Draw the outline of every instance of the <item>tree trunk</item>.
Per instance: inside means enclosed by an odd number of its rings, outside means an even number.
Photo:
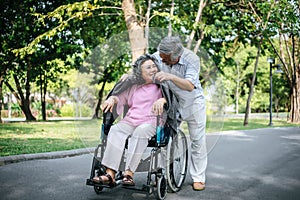
[[[239,96],[240,80],[240,75],[239,62],[236,62],[237,69],[237,73],[236,86],[235,100],[236,102],[235,101],[236,107],[235,105],[236,113],[237,115],[239,112]]]
[[[107,82],[103,82],[102,86],[98,93],[99,98],[97,104],[95,108],[95,110],[94,114],[92,118],[95,119],[99,119],[100,117],[99,113],[100,109],[100,106],[103,98],[103,94],[106,83]]]
[[[36,119],[32,114],[30,107],[30,103],[29,99],[24,99],[23,103],[22,104],[21,108],[26,118],[26,121],[36,121]]]
[[[42,120],[45,121],[47,120],[46,111],[46,94],[47,88],[46,79],[45,75],[44,78],[41,73],[40,76],[40,88],[41,104]]]
[[[197,16],[196,16],[194,24],[197,25],[201,20],[203,10],[207,4],[207,0],[200,0],[198,9]],[[191,49],[192,43],[193,40],[195,35],[196,31],[194,28],[191,32],[187,45],[187,48],[190,49]],[[195,54],[198,50],[202,41],[202,38],[201,38],[203,35],[199,37],[195,46],[194,50]],[[201,30],[201,33],[203,33],[203,30]]]
[[[5,84],[9,89],[15,97],[26,118],[26,121],[36,121],[36,119],[32,114],[30,108],[30,102],[29,98],[30,94],[30,90],[29,83],[26,83],[26,88],[25,86],[26,92],[26,97],[24,97],[24,94],[21,88],[20,83],[17,76],[13,76],[15,81],[16,87],[18,92],[16,92],[12,86],[7,82],[6,81],[4,82]]]
[[[172,19],[174,15],[174,7],[175,3],[174,5],[174,0],[172,0],[170,12],[170,19],[168,27],[168,35],[169,37],[172,36]]]
[[[3,99],[3,89],[2,91],[3,85],[3,76],[1,70],[0,73],[0,123],[4,122],[2,120],[2,113]]]
[[[299,79],[300,74],[298,70],[295,70],[294,72],[295,74],[293,78],[292,92],[291,97],[291,106],[289,118],[289,121],[293,123],[299,123],[300,121],[300,77]],[[300,70],[300,65],[299,68]]]
[[[145,53],[147,45],[147,42],[144,33],[144,26],[146,26],[137,20],[137,16],[134,4],[134,0],[123,0],[122,3],[122,9],[124,13],[125,20],[129,35],[129,37],[132,53],[132,62],[134,62],[137,58]]]
[[[261,51],[261,46],[263,38],[261,38],[261,39],[258,46],[258,50],[256,58],[256,62],[255,63],[253,75],[251,83],[249,95],[247,101],[246,107],[246,111],[244,121],[244,126],[247,126],[249,122],[249,114],[251,110],[251,101],[254,91],[254,85],[256,78],[256,72]]]
[[[292,51],[293,49],[291,56],[293,62],[291,62],[292,64],[293,74],[292,79],[292,87],[291,106],[290,121],[294,123],[299,123],[300,121],[300,66],[299,57],[300,49],[299,45],[300,41],[292,32],[292,37],[291,35],[292,41]],[[297,50],[298,48],[298,52]]]
[[[26,121],[36,121],[36,119],[32,114],[30,107],[30,82],[31,78],[30,76],[31,66],[30,62],[28,62],[28,66],[29,66],[26,72],[26,76],[25,91],[25,98],[22,98],[22,107],[21,107],[25,115],[26,119]],[[19,94],[23,94],[20,86],[19,81],[16,82],[17,77],[13,77],[15,78],[15,82],[18,83],[16,86],[18,90]],[[20,96],[23,97],[23,95]]]
[[[298,57],[295,52],[299,51],[299,45],[295,43],[298,41],[296,36],[292,34],[290,38],[288,38],[286,34],[280,33],[279,34],[279,50],[278,52],[272,41],[269,38],[269,41],[278,57],[283,65],[283,69],[289,81],[289,84],[291,88],[290,101],[290,105],[288,121],[289,121],[293,123],[299,123],[300,121],[300,65]],[[284,24],[282,24],[281,27],[282,31],[284,28]],[[291,43],[287,42],[291,40]],[[290,49],[290,47],[292,49],[292,53]]]
[[[236,103],[235,108],[236,111],[235,112],[237,115],[239,112],[239,101],[238,103],[239,99],[239,83],[237,83],[236,91],[235,98],[235,102],[236,100],[235,105]]]
[[[151,4],[151,0],[148,0],[148,7],[147,5],[146,19],[145,32],[146,46],[145,53],[150,53],[148,52],[149,48],[149,26],[150,20]]]

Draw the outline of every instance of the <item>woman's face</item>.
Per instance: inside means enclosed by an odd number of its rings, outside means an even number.
[[[152,60],[148,60],[144,62],[141,66],[142,77],[145,81],[146,84],[152,83],[153,80],[152,79],[154,75],[158,72],[158,69],[154,62]]]

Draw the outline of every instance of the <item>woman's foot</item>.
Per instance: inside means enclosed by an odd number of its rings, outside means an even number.
[[[134,180],[133,179],[133,172],[132,172],[128,170],[127,170],[124,175],[123,177],[122,184],[125,186],[134,186],[135,184]]]
[[[201,191],[205,189],[205,183],[203,182],[194,182],[193,185],[193,190],[197,191]]]
[[[106,175],[97,176],[92,179],[93,182],[98,183],[103,185],[107,185],[112,187],[115,186],[115,181],[110,174],[104,174]]]

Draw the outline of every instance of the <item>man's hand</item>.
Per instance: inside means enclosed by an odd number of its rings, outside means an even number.
[[[173,74],[168,73],[160,71],[161,72],[156,73],[155,78],[156,80],[161,82],[166,81],[171,81],[178,87],[184,90],[191,91],[194,89],[194,85],[188,80],[183,78],[181,78]]]
[[[172,80],[173,77],[174,79],[174,75],[172,74],[160,71],[161,72],[159,72],[155,74],[155,79],[159,81],[160,82],[166,81],[168,80]]]

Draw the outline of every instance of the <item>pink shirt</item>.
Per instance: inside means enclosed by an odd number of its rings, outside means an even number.
[[[116,95],[119,99],[117,107],[117,111],[119,115],[123,112],[124,106],[128,103],[129,109],[125,117],[121,121],[134,126],[138,126],[145,123],[151,124],[155,125],[156,121],[156,117],[152,111],[152,106],[155,101],[162,97],[161,89],[155,84],[148,84],[140,86],[135,85],[130,88],[119,95]]]

